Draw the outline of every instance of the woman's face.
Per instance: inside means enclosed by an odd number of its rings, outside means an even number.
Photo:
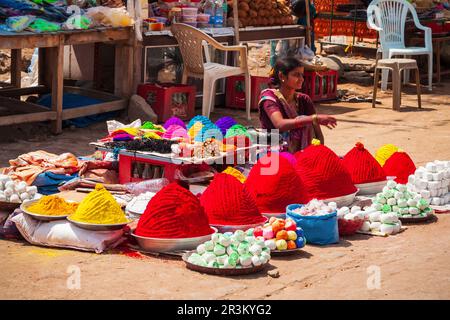
[[[291,89],[295,89],[296,90],[301,89],[302,86],[304,81],[304,76],[303,78],[304,72],[304,67],[298,67],[293,70],[289,72],[287,76],[286,76],[282,74],[280,78],[282,82],[281,85],[287,87]]]

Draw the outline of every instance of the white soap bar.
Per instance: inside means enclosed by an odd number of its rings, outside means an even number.
[[[430,181],[429,183],[428,181],[428,186],[429,190],[436,190],[436,189],[440,188],[441,183],[437,181]]]
[[[372,208],[376,211],[380,211],[382,209],[382,205],[379,203],[374,203],[372,206]]]
[[[437,167],[435,163],[430,163],[432,162],[428,163],[427,162],[426,167],[427,171],[432,172],[430,173],[435,173],[437,171]]]
[[[441,171],[445,169],[445,163],[441,161],[437,160],[434,162],[436,165],[436,167],[438,171]]]
[[[405,192],[407,189],[406,185],[404,184],[398,184],[396,189],[401,192]]]
[[[397,185],[397,183],[395,181],[391,180],[389,180],[386,185],[389,189],[392,189],[396,187]]]
[[[367,221],[365,221],[361,227],[360,230],[365,232],[370,231],[370,229],[371,223]]]
[[[391,198],[387,199],[387,204],[391,206],[396,205],[397,203],[397,202],[395,198]]]
[[[410,207],[416,207],[417,205],[417,201],[413,199],[409,199],[408,201],[407,199],[407,205]]]
[[[430,190],[430,197],[437,197],[438,191],[437,189],[434,189]]]
[[[394,193],[394,198],[398,200],[399,199],[405,198],[404,197],[404,196],[403,192],[397,191]]]
[[[353,213],[357,213],[355,212],[361,211],[361,207],[359,206],[354,206],[352,207],[350,212]]]
[[[383,186],[382,192],[385,193],[389,190],[391,189],[387,186],[385,186],[384,188]]]
[[[416,189],[416,188],[414,183],[407,183],[407,190],[411,191],[415,191]]]
[[[435,205],[439,206],[441,203],[441,198],[437,197],[433,197],[431,201],[431,204],[434,205]]]
[[[421,190],[420,193],[420,195],[422,198],[429,199],[431,195],[429,190]]]
[[[407,200],[405,199],[400,199],[398,202],[398,207],[403,208],[407,206]]]
[[[419,209],[415,207],[410,207],[409,210],[408,208],[409,214],[414,215],[420,214],[419,213]]]
[[[433,177],[433,173],[429,172],[426,172],[424,176],[424,180],[429,181],[434,181]]]
[[[410,184],[414,184],[415,180],[415,175],[409,175],[408,178],[408,183]]]
[[[381,225],[381,222],[371,222],[370,227],[371,230],[375,230],[378,231]]]
[[[379,211],[375,211],[377,212],[373,212],[369,214],[369,220],[372,222],[379,222],[380,220],[380,215],[383,214]]]

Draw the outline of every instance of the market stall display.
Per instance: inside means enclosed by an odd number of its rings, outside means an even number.
[[[288,2],[283,0],[258,0],[254,1],[246,0],[238,0],[238,7],[239,27],[256,26],[266,26],[289,25],[295,24]],[[230,10],[230,17],[228,20],[229,25],[234,25],[233,10]]]
[[[380,165],[364,146],[362,143],[358,142],[343,158],[343,164],[351,175],[352,181],[355,185],[360,190],[358,194],[374,194],[380,192],[386,183],[386,175],[383,169]]]
[[[295,168],[298,175],[304,183],[305,187],[311,198],[315,198],[321,200],[338,202],[338,206],[348,205],[352,203],[357,190],[352,181],[352,177],[337,155],[332,150],[325,146],[320,144],[319,140],[314,139],[312,144],[302,151],[296,153],[297,163]]]
[[[266,246],[271,250],[272,254],[287,254],[298,251],[305,246],[306,240],[302,228],[298,227],[297,226],[295,221],[291,219],[284,219],[271,217],[268,222],[261,227],[254,228],[253,233],[255,237],[264,237]]]
[[[275,216],[284,218],[286,211],[286,206],[293,203],[305,203],[310,199],[308,190],[288,160],[276,153],[272,153],[262,158],[253,166],[245,183],[255,199],[258,208],[261,213],[267,216]]]
[[[258,209],[256,202],[246,185],[242,183],[233,176],[225,173],[217,173],[200,198],[200,202],[206,212],[210,224],[218,229],[219,232],[230,231],[230,228],[244,230],[264,224],[268,219],[262,216]]]
[[[41,220],[48,221],[55,220],[64,219],[75,212],[79,204],[75,202],[69,202],[55,195],[49,196],[44,196],[38,200],[27,201],[26,203],[22,203],[21,210],[25,213],[30,215],[36,219]]]
[[[450,203],[450,195],[449,191],[450,185],[450,161],[441,161],[437,160],[433,162],[429,162],[424,166],[419,167],[415,172],[408,177],[407,187],[409,191],[419,193],[421,197],[428,200],[432,206],[443,206]]]
[[[223,234],[219,233],[214,234],[211,239],[197,246],[196,251],[191,254],[187,257],[187,262],[198,266],[216,269],[233,269],[248,268],[257,267],[267,264],[271,257],[271,251],[266,245],[263,237],[254,237],[251,229],[246,232],[238,230],[233,233],[227,233]]]
[[[387,176],[396,176],[395,181],[401,184],[407,184],[409,175],[414,174],[416,167],[413,161],[407,153],[400,149],[389,157],[383,166],[383,170],[384,170]]]
[[[28,186],[25,181],[14,181],[10,175],[6,175],[0,174],[0,203],[6,203],[17,204],[17,207],[24,201],[36,199],[41,195],[36,192],[38,191],[36,186]]]

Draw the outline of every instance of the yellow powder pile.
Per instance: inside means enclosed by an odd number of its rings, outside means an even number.
[[[222,173],[228,174],[235,177],[237,179],[242,183],[243,183],[246,181],[246,177],[238,170],[232,167],[227,167]]]
[[[78,203],[70,203],[59,197],[55,195],[51,195],[49,196],[45,196],[31,206],[27,207],[27,211],[41,215],[60,216],[70,215],[74,213],[78,207]]]
[[[398,151],[398,147],[392,144],[386,144],[378,149],[376,152],[375,157],[378,162],[381,166],[384,166],[385,162],[396,152]]]
[[[102,184],[96,184],[95,190],[88,194],[79,205],[75,213],[70,216],[70,219],[79,222],[97,224],[110,224],[127,223],[128,221],[123,211],[112,195],[106,190]]]

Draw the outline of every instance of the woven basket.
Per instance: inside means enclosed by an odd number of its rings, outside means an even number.
[[[343,218],[339,219],[338,220],[338,225],[339,235],[342,236],[347,236],[355,234],[357,230],[359,230],[362,226],[364,222],[364,220],[363,219],[351,220],[341,219]]]

